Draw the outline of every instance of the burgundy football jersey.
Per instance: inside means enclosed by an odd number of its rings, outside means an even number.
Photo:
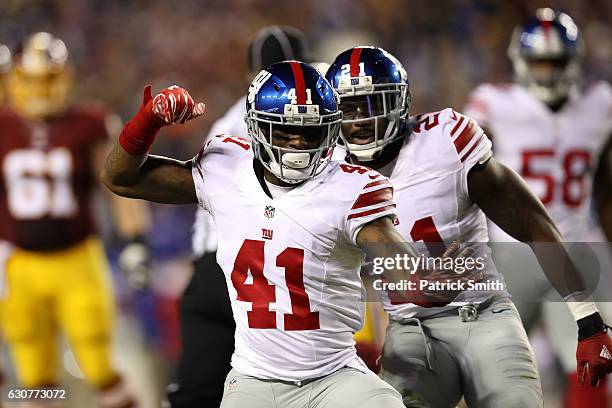
[[[0,110],[0,162],[2,166],[2,176],[0,180],[0,237],[23,249],[34,250],[55,250],[65,248],[80,241],[96,231],[90,209],[91,193],[98,179],[92,168],[92,147],[108,139],[103,111],[73,106],[61,116],[50,121],[37,123],[27,122],[8,109]]]

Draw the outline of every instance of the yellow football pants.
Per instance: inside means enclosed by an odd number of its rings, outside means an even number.
[[[97,238],[89,238],[65,250],[53,252],[35,252],[16,249],[10,257],[6,266],[6,292],[0,303],[2,318],[0,322],[16,368],[19,381],[26,387],[37,387],[59,383],[60,374],[57,338],[60,328],[66,334],[79,365],[87,380],[98,389],[116,380],[117,376],[111,365],[110,351],[112,329],[114,322],[114,303],[112,286],[102,245]]]

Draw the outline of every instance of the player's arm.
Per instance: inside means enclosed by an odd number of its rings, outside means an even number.
[[[191,162],[172,159],[148,154],[158,132],[163,126],[187,121],[203,114],[205,104],[194,102],[186,90],[175,86],[164,89],[152,99],[149,85],[145,89],[142,105],[138,113],[123,128],[119,140],[115,142],[108,155],[101,176],[103,183],[113,192],[124,197],[135,198],[162,203],[177,204],[198,203],[191,173]]]
[[[144,290],[149,286],[150,278],[151,252],[146,237],[150,228],[150,217],[149,206],[145,201],[129,199],[113,194],[105,189],[117,232],[124,244],[118,258],[120,267],[125,274],[130,287],[137,290]],[[100,174],[104,168],[104,164],[110,148],[110,142],[104,141],[94,145],[92,149],[92,163],[96,174]],[[118,132],[110,132],[111,135]]]
[[[583,381],[588,370],[591,385],[595,385],[608,373],[612,371],[612,359],[607,359],[599,356],[602,347],[610,349],[612,342],[606,331],[606,327],[579,274],[564,248],[561,235],[542,203],[530,190],[520,176],[506,166],[492,158],[483,164],[474,166],[468,174],[468,189],[470,197],[492,221],[515,239],[530,244],[542,268],[550,282],[566,300],[579,328],[579,342],[577,354],[579,371]]]
[[[119,236],[126,241],[145,234],[150,228],[149,208],[145,202],[137,200],[130,200],[110,193],[108,190],[104,189],[108,194],[107,194]],[[103,136],[91,147],[91,161],[93,174],[101,174],[104,168],[106,159],[111,147],[110,134],[114,138],[121,132],[121,122],[117,115],[111,114],[106,116]]]
[[[612,188],[609,187],[612,185],[612,135],[610,135],[608,141],[601,154],[597,170],[594,177],[593,186],[593,195],[596,206],[599,221],[608,241],[612,243]]]
[[[397,294],[410,302],[424,307],[441,306],[448,304],[462,291],[458,290],[431,290],[427,288],[420,289],[420,281],[425,280],[433,282],[458,281],[481,280],[480,272],[459,275],[451,270],[424,270],[415,268],[411,260],[419,259],[419,255],[412,245],[408,243],[399,233],[389,217],[382,217],[365,224],[358,233],[356,237],[356,242],[370,260],[381,259],[407,259],[408,262],[397,262],[390,268],[385,268],[384,275],[388,282],[401,283],[412,282],[413,287],[405,291],[397,291]],[[456,256],[459,249],[458,242],[453,242],[441,257],[447,257]],[[470,252],[466,250],[457,256],[469,256]]]
[[[418,258],[418,254],[412,245],[408,244],[394,226],[392,220],[388,217],[383,217],[370,222],[363,226],[355,238],[358,245],[366,254],[369,259],[384,258],[393,258],[397,255],[403,256],[405,254],[411,258]],[[410,275],[417,271],[413,269],[403,269],[393,268],[385,270],[385,276],[389,281],[396,282],[400,282],[405,279],[410,279]]]

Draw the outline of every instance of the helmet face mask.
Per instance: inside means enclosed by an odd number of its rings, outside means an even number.
[[[403,91],[395,89],[391,90],[383,89],[366,95],[341,97],[340,109],[343,113],[343,119],[341,136],[343,141],[351,153],[361,161],[374,160],[386,145],[396,139],[390,136],[399,134],[398,124],[406,119],[406,111],[402,111],[401,102],[404,97]]]
[[[410,95],[406,72],[399,61],[382,49],[373,47],[358,47],[346,51],[339,55],[329,69],[326,76],[334,86],[340,95],[343,114],[343,129],[341,136],[349,152],[360,161],[371,161],[379,157],[385,147],[402,136],[409,113]],[[351,133],[347,133],[356,127],[362,128]],[[358,55],[359,63],[352,55]]]
[[[268,171],[287,184],[296,184],[316,176],[331,159],[332,150],[337,141],[342,115],[337,106],[337,96],[329,84],[314,68],[302,63],[292,62],[282,62],[270,66],[254,79],[249,90],[246,120],[249,133],[253,143],[254,155]],[[303,90],[297,89],[293,70],[301,69]]]
[[[27,38],[21,50],[15,56],[13,64],[8,74],[7,87],[9,102],[13,109],[23,116],[29,119],[46,119],[59,114],[65,109],[72,86],[72,72],[68,63],[68,53],[64,43],[50,34],[41,32],[34,34]]]
[[[512,62],[516,81],[523,86],[533,95],[545,104],[553,105],[567,98],[572,87],[578,82],[580,75],[580,66],[583,50],[577,27],[568,15],[547,8],[538,10],[535,17],[523,26],[515,28],[508,50],[508,55]]]

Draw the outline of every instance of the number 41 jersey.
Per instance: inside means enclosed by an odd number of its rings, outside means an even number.
[[[241,373],[259,378],[297,381],[323,376],[345,366],[367,370],[355,352],[353,335],[363,325],[364,309],[361,279],[359,273],[363,256],[355,241],[357,233],[368,222],[386,216],[394,217],[395,209],[390,182],[376,172],[363,167],[333,161],[315,177],[300,184],[283,195],[272,199],[264,191],[257,175],[250,145],[245,139],[219,136],[210,140],[194,159],[192,173],[199,202],[214,218],[218,236],[217,260],[225,275],[236,325],[235,351],[232,357],[232,366]]]

